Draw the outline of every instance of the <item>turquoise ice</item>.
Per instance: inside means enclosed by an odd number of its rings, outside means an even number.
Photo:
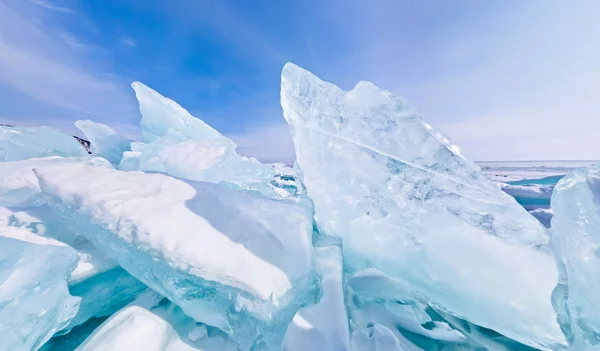
[[[560,324],[571,344],[572,350],[585,350],[600,349],[600,281],[597,276],[600,269],[600,259],[597,254],[600,243],[600,164],[586,168],[576,169],[560,180],[554,189],[551,202],[554,215],[552,219],[551,242],[559,268],[560,278],[553,295],[553,303],[558,313]]]

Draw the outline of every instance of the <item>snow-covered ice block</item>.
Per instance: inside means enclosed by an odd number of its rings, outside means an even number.
[[[552,208],[554,212],[551,231],[551,243],[559,267],[560,279],[553,295],[553,303],[558,313],[561,326],[571,344],[572,350],[585,350],[600,349],[600,281],[597,276],[600,271],[600,258],[597,251],[600,246],[600,164],[588,168],[576,169],[563,178],[556,186],[552,198]]]
[[[41,237],[24,228],[10,227],[0,227],[0,350],[20,351],[37,350],[56,332],[65,327],[78,311],[80,299],[69,294],[67,283],[69,277],[77,262],[76,252],[68,246],[55,240]]]
[[[166,351],[239,351],[238,345],[225,334],[213,328],[197,323],[192,319],[185,315],[179,307],[153,291],[149,291],[141,296],[135,301],[112,316],[101,325],[79,346],[78,351],[119,351],[123,350]]]
[[[52,156],[61,156],[65,157],[74,156],[86,156],[88,153],[75,138],[67,134],[62,133],[50,127],[14,127],[0,126],[0,162],[5,161],[15,161],[33,158],[38,158]]]
[[[316,247],[315,251],[317,271],[321,277],[322,291],[322,297],[318,303],[299,310],[288,327],[282,347],[283,351],[325,350],[332,351],[351,351],[348,322],[348,317],[345,304],[343,281],[342,251],[340,246],[333,246]]]
[[[400,99],[368,82],[359,82],[353,90],[346,92],[292,64],[286,64],[282,74],[281,103],[292,133],[298,164],[302,170],[304,183],[315,207],[315,219],[320,232],[344,238],[344,256],[350,270],[373,267],[394,278],[400,278],[429,303],[471,322],[494,330],[530,346],[551,348],[565,342],[550,302],[550,296],[558,274],[548,247],[548,236],[545,228],[510,197],[484,178],[478,167],[461,156],[458,148],[445,136],[423,120]]]
[[[7,207],[30,207],[41,206],[45,202],[39,188],[38,182],[33,172],[33,168],[42,166],[64,164],[74,168],[80,165],[90,165],[100,167],[113,168],[104,158],[90,157],[63,158],[56,156],[43,158],[22,160],[13,162],[0,162],[0,176],[3,180],[0,183],[0,206]]]
[[[229,333],[244,347],[269,347],[280,343],[286,329],[298,308],[314,301],[315,276],[312,266],[312,208],[297,199],[273,200],[252,192],[238,191],[214,184],[201,182],[187,182],[160,174],[146,174],[139,172],[123,172],[105,168],[56,166],[36,169],[41,189],[69,224],[75,225],[92,243],[142,282],[179,305],[184,312],[198,321],[217,327]]]
[[[92,153],[97,156],[102,156],[115,165],[120,163],[124,152],[130,151],[130,145],[131,141],[125,138],[119,134],[110,127],[106,125],[92,121],[88,119],[89,120],[79,120],[75,122],[75,126],[84,133],[86,137],[90,142]]]

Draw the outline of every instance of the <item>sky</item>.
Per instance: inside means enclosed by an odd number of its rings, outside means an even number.
[[[0,0],[0,122],[22,126],[46,125],[81,136],[72,124],[75,120],[88,118],[108,125],[129,138],[139,139],[139,111],[131,83],[138,80],[177,102],[195,115],[237,142],[239,152],[266,161],[291,161],[294,157],[293,144],[279,104],[280,75],[283,65],[290,60],[348,91],[360,80],[370,81],[407,99],[425,119],[449,135],[467,158],[474,160],[555,160],[600,159],[600,1],[594,0],[454,0],[318,0],[296,1],[272,0],[237,1],[221,0]]]

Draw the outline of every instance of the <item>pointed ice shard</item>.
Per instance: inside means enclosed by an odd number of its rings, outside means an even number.
[[[76,252],[68,246],[55,240],[41,237],[24,228],[4,227],[0,228],[0,350],[22,351],[37,350],[55,333],[66,326],[78,311],[80,299],[69,294],[67,283],[69,277],[77,262]]]
[[[320,232],[344,238],[344,256],[350,270],[373,267],[392,277],[400,278],[429,303],[473,323],[489,328],[533,347],[552,348],[564,343],[564,338],[555,320],[555,314],[549,301],[558,274],[548,247],[548,237],[545,228],[510,197],[484,178],[478,167],[461,156],[458,148],[444,135],[422,119],[398,97],[367,82],[360,82],[349,93],[320,80],[309,72],[288,63],[282,72],[281,103],[292,133],[297,158],[308,193],[315,205],[315,219]]]
[[[97,156],[101,156],[105,158],[113,164],[119,164],[123,156],[123,152],[130,151],[130,145],[131,141],[125,138],[106,125],[94,122],[88,119],[89,120],[79,120],[75,122],[75,126],[82,131],[90,142],[92,153]]]
[[[553,295],[553,303],[558,313],[560,325],[570,341],[572,350],[585,350],[600,349],[600,281],[597,276],[600,271],[600,260],[598,248],[600,247],[600,164],[588,168],[576,169],[563,178],[555,187],[551,202],[554,215],[552,219],[551,242],[559,267],[560,279]]]
[[[152,89],[139,82],[135,82],[131,85],[135,91],[138,100],[140,104],[140,111],[142,115],[141,125],[143,141],[147,143],[152,142],[160,138],[168,138],[174,141],[197,140],[212,140],[224,138],[221,134],[201,120],[194,117],[186,110],[179,105],[174,101],[161,95]]]
[[[231,334],[235,340],[245,347],[265,348],[280,344],[288,324],[299,307],[314,301],[315,278],[312,266],[312,208],[294,199],[284,200],[272,200],[253,192],[237,191],[215,184],[200,182],[187,182],[160,174],[146,174],[139,172],[125,172],[97,167],[48,166],[36,170],[41,188],[68,225],[75,225],[92,243],[142,282],[179,305],[185,313],[199,321],[219,328]]]
[[[132,150],[140,155],[127,154],[119,168],[125,170],[139,170],[165,173],[179,178],[216,183],[225,183],[235,188],[257,191],[269,197],[278,198],[301,193],[304,187],[291,169],[282,164],[263,164],[255,159],[245,157],[237,154],[235,143],[222,135],[201,120],[194,117],[176,103],[138,82],[132,85],[139,101],[142,118],[141,124],[145,143],[132,143]]]
[[[62,133],[50,127],[14,127],[0,126],[0,162],[5,161],[15,161],[33,158],[38,158],[52,156],[61,156],[65,157],[74,156],[86,156],[88,153],[75,138],[67,134]]]

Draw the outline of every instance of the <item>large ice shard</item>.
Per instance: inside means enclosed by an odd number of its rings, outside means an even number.
[[[110,127],[106,125],[89,120],[79,120],[75,122],[75,126],[82,131],[90,142],[92,153],[97,156],[101,156],[105,158],[113,164],[119,164],[123,156],[123,152],[130,151],[130,145],[131,141],[125,138],[119,134]]]
[[[597,251],[600,246],[600,164],[588,168],[576,169],[563,178],[555,187],[551,202],[554,215],[552,219],[551,242],[559,268],[560,278],[553,295],[553,303],[558,313],[560,323],[570,343],[573,350],[585,350],[600,349],[600,281],[597,276],[600,271],[600,259]]]
[[[293,171],[282,164],[263,164],[255,159],[242,156],[236,153],[237,147],[233,141],[225,137],[201,120],[194,117],[179,105],[140,83],[133,83],[133,87],[139,102],[142,119],[141,123],[144,143],[137,142],[132,144],[132,150],[139,154],[127,154],[118,168],[125,170],[136,169],[149,172],[159,172],[186,179],[216,183],[226,183],[230,186],[259,192],[269,197],[278,198],[295,194],[302,191],[302,185]]]
[[[312,267],[312,207],[297,199],[273,200],[252,192],[238,191],[214,184],[201,182],[187,182],[160,174],[146,174],[139,172],[126,172],[96,167],[85,167],[49,166],[36,170],[42,191],[69,225],[75,225],[92,243],[142,282],[179,305],[184,312],[198,321],[217,327],[229,333],[245,348],[267,348],[280,344],[287,326],[298,308],[314,300],[314,273]]]
[[[316,222],[321,233],[343,237],[345,261],[350,272],[372,267],[390,276],[404,281],[429,304],[451,314],[496,331],[530,346],[542,348],[552,348],[565,342],[550,302],[550,296],[557,277],[557,269],[549,252],[547,231],[509,196],[483,177],[478,167],[461,156],[458,148],[445,136],[423,120],[400,99],[368,82],[359,82],[353,90],[346,92],[292,64],[285,64],[282,75],[281,102],[286,120],[290,125],[298,162],[308,194],[314,201]]]
[[[50,127],[14,127],[0,126],[0,161],[15,161],[33,158],[38,158],[52,156],[61,156],[65,157],[74,156],[84,156],[88,154],[78,141],[70,135],[62,133]]]
[[[198,323],[184,314],[180,308],[154,292],[150,291],[108,319],[85,340],[77,350],[84,351],[110,351],[133,350],[156,351],[239,351],[238,345],[225,334],[213,328]]]
[[[201,120],[194,117],[186,110],[179,105],[174,101],[161,95],[152,89],[139,82],[135,82],[131,85],[135,91],[138,100],[140,104],[140,111],[142,115],[141,123],[143,142],[149,143],[161,138],[167,138],[175,141],[198,140],[214,140],[224,138],[221,134]]]
[[[10,227],[0,227],[0,350],[20,351],[37,350],[56,332],[65,327],[75,315],[79,306],[80,299],[69,294],[67,283],[69,277],[77,262],[76,252],[70,247],[55,240],[41,237],[24,228]]]
[[[326,350],[331,351],[351,351],[350,342],[348,320],[345,303],[343,280],[342,253],[341,247],[336,245],[330,245],[315,248],[317,271],[321,277],[323,295],[318,303],[299,310],[288,327],[282,347],[282,351]]]

